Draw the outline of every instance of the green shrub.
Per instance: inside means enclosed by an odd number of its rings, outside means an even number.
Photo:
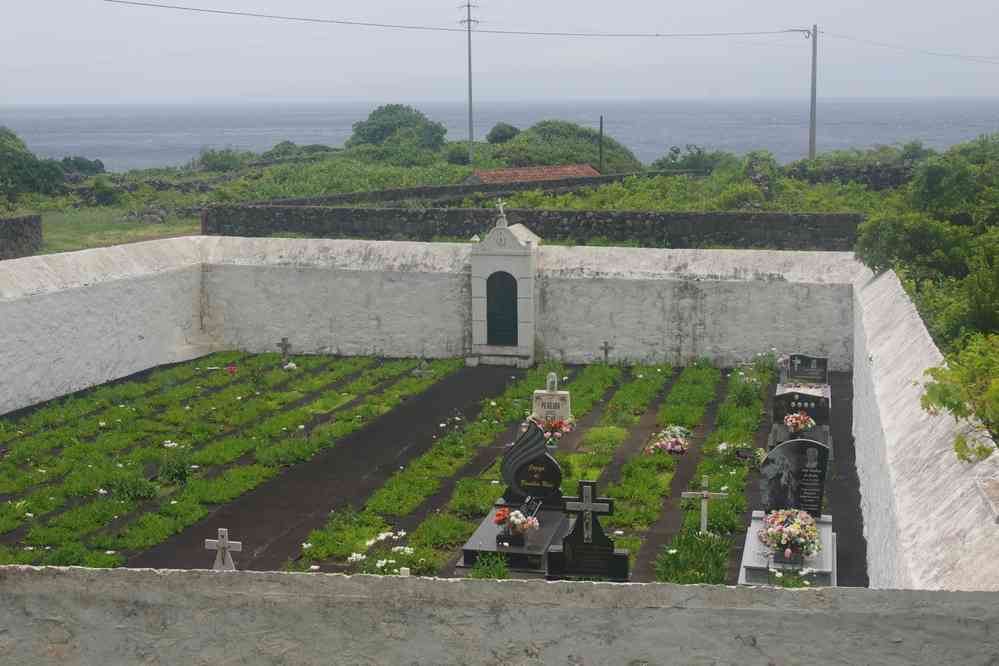
[[[445,153],[445,158],[448,163],[458,165],[465,165],[469,164],[469,152],[467,143],[456,143],[448,143]]]
[[[487,142],[491,144],[503,144],[515,138],[520,132],[519,128],[507,123],[499,122],[489,131],[486,137]]]
[[[583,163],[598,167],[600,136],[597,131],[564,121],[547,120],[533,126],[497,148],[497,155],[511,166],[532,166]],[[606,173],[616,173],[640,171],[643,167],[631,151],[613,139],[604,136],[604,169]]]
[[[97,205],[104,206],[110,206],[116,204],[118,200],[118,192],[111,183],[109,179],[103,176],[98,176],[92,184],[94,201]]]
[[[209,171],[227,172],[236,170],[257,157],[253,153],[245,151],[239,151],[232,148],[219,149],[203,148],[196,160],[196,167]]]
[[[364,144],[379,145],[386,143],[393,136],[406,143],[411,143],[421,148],[433,151],[441,150],[447,129],[440,123],[429,120],[423,113],[411,107],[398,104],[390,104],[381,106],[372,111],[366,120],[354,123],[352,135],[345,144],[349,148]]]
[[[666,155],[651,163],[651,168],[657,170],[686,170],[702,172],[708,174],[723,166],[734,166],[739,164],[739,159],[736,155],[722,151],[709,151],[697,145],[687,144],[684,153],[678,146],[672,146]]]
[[[470,573],[470,577],[474,579],[483,579],[490,580],[505,579],[509,578],[509,570],[506,560],[502,554],[485,552],[478,555]]]
[[[446,513],[432,515],[424,521],[411,536],[410,544],[417,547],[427,547],[437,549],[461,545],[474,531],[477,524]]]
[[[709,533],[701,534],[696,530],[685,528],[675,535],[669,544],[660,551],[655,562],[656,581],[683,584],[724,584],[727,576],[727,566],[731,543],[728,538]]]
[[[963,350],[948,355],[946,365],[926,370],[932,381],[927,383],[922,399],[923,407],[932,413],[948,412],[959,422],[968,426],[973,434],[970,438],[962,433],[956,436],[954,446],[959,459],[970,461],[981,460],[991,455],[999,438],[999,335],[980,335],[971,336]]]

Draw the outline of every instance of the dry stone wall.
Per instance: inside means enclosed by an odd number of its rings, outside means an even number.
[[[854,214],[741,213],[582,211],[517,209],[508,211],[509,223],[522,223],[546,242],[586,245],[592,242],[604,244],[632,244],[652,248],[710,248],[725,247],[746,249],[851,251],[856,241],[857,228],[864,217]],[[210,207],[202,213],[202,233],[209,235],[260,237],[291,235],[315,238],[342,238],[427,241],[443,238],[461,240],[484,236],[495,225],[496,213],[489,209],[438,208],[434,209],[342,208],[324,206],[234,205]]]
[[[42,225],[40,216],[35,215],[4,219],[0,218],[0,260],[12,259],[21,257],[30,256],[39,252],[42,246]]]
[[[48,569],[0,566],[0,663],[38,666],[76,664],[381,664],[432,665],[447,664],[526,665],[727,664],[770,666],[776,664],[993,664],[999,656],[999,596],[995,593],[880,591],[859,589],[785,590],[761,588],[522,581],[485,581],[313,574],[191,571]]]

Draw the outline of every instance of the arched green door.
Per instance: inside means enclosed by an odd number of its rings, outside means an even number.
[[[492,274],[487,280],[487,344],[495,346],[518,346],[517,290],[517,283],[515,278],[507,272],[500,271]]]

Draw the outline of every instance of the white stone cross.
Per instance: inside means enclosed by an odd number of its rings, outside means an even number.
[[[592,543],[593,531],[593,515],[611,514],[613,509],[612,503],[606,498],[594,499],[594,490],[597,483],[590,481],[579,481],[580,498],[566,497],[565,508],[566,512],[581,512],[579,520],[583,520],[583,527],[584,543]]]
[[[505,202],[501,199],[499,199],[497,205],[499,212],[499,218],[496,226],[504,228],[508,226],[508,221],[504,210]]]
[[[225,528],[219,528],[218,533],[218,539],[205,539],[205,549],[217,551],[215,561],[213,566],[213,570],[218,571],[235,571],[236,567],[231,556],[231,552],[242,552],[242,543],[237,541],[230,541],[228,538],[228,530]]]
[[[714,494],[708,490],[708,486],[709,479],[707,475],[702,478],[702,490],[696,492],[692,491],[684,492],[680,495],[684,499],[701,499],[700,528],[700,533],[707,533],[708,515],[708,503],[710,499],[721,498],[727,497],[728,493],[719,492]]]
[[[558,390],[558,377],[555,372],[551,372],[547,374],[546,389],[549,392],[554,392]]]

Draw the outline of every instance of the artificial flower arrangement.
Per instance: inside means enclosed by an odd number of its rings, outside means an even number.
[[[538,530],[540,527],[540,521],[534,516],[525,516],[523,512],[519,510],[512,511],[508,508],[504,507],[497,510],[494,519],[494,523],[498,525],[504,526],[513,534],[522,535],[531,530]]]
[[[531,416],[528,420],[538,426],[543,432],[547,445],[553,446],[566,434],[570,433],[574,427],[574,422],[569,419],[541,419],[537,417]],[[526,432],[527,428],[526,422],[521,430]]]
[[[815,421],[804,411],[799,411],[801,412],[789,414],[784,417],[784,424],[791,432],[796,433],[802,432],[811,428],[816,425]]]
[[[644,448],[643,452],[647,455],[651,455],[662,452],[677,455],[683,455],[689,450],[689,440],[691,433],[689,429],[676,425],[672,425],[655,434],[650,443]]]
[[[761,542],[776,553],[782,555],[784,559],[789,560],[800,555],[811,556],[817,553],[821,548],[818,530],[815,520],[807,511],[795,509],[783,509],[770,512],[764,520],[764,527],[759,531],[758,535]]]

